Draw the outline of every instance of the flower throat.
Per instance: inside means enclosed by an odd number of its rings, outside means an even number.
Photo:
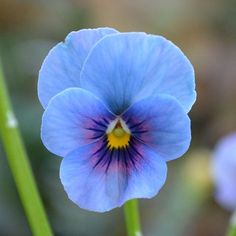
[[[124,121],[120,120],[116,120],[115,123],[111,124],[110,130],[108,127],[107,136],[107,146],[111,149],[116,148],[114,149],[124,148],[128,147],[130,139],[130,132]]]

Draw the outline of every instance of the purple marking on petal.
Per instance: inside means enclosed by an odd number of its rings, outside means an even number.
[[[105,135],[106,131],[108,125],[107,124],[102,117],[96,117],[96,119],[92,118],[90,118],[86,117],[86,119],[84,123],[84,130],[86,131],[85,134],[86,139],[95,140],[100,138]],[[112,118],[114,117],[109,117],[110,120],[114,119]]]
[[[144,159],[143,154],[140,143],[141,142],[136,139],[137,138],[131,137],[129,144],[127,148],[114,148],[110,149],[108,146],[107,137],[105,136],[95,144],[91,153],[91,161],[93,168],[99,169],[100,171],[104,171],[106,172],[111,169],[111,171],[118,166],[122,171],[129,172],[130,169],[137,169],[140,164],[140,161]]]
[[[129,123],[126,122],[133,135],[140,140],[145,143],[149,143],[151,140],[150,133],[149,135],[148,131],[149,133],[152,128],[153,127],[150,127],[148,120],[141,120],[137,118],[139,117],[129,117]]]

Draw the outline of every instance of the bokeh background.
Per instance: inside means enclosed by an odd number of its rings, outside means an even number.
[[[219,206],[214,200],[214,188],[210,176],[210,165],[214,146],[219,138],[236,129],[236,8],[236,0],[135,0],[89,0],[0,0],[0,53],[10,94],[38,185],[47,212],[56,236],[125,236],[125,226],[122,207],[107,213],[101,214],[86,211],[79,208],[68,200],[58,177],[58,172],[61,160],[47,151],[42,144],[40,138],[40,124],[43,111],[37,97],[37,78],[39,69],[44,58],[51,47],[63,40],[70,31],[85,28],[93,28],[101,26],[110,26],[122,31],[144,31],[150,33],[163,35],[179,46],[190,59],[195,68],[197,84],[198,98],[190,114],[192,121],[192,143],[191,147],[184,157],[169,163],[168,179],[164,187],[156,197],[150,200],[140,200],[140,207],[143,231],[145,236],[222,236],[226,229],[230,214]],[[0,142],[0,236],[20,236],[31,235],[2,147]]]

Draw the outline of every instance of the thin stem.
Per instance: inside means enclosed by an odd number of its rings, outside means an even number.
[[[236,211],[235,211],[232,216],[230,221],[228,231],[226,235],[229,236],[236,236]]]
[[[126,224],[128,236],[142,236],[140,224],[139,214],[138,207],[138,200],[134,199],[125,203],[124,208]]]
[[[12,108],[7,90],[4,79],[2,68],[0,62],[0,137],[1,137],[8,161],[8,163],[14,178],[25,212],[27,218],[31,229],[34,236],[51,236],[53,235],[44,210],[37,188],[35,182],[32,171],[22,140],[18,127],[16,118],[15,117]]]

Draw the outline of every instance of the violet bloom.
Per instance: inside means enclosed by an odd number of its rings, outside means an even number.
[[[166,179],[167,169],[166,162],[180,157],[187,151],[191,139],[190,120],[187,114],[195,100],[195,85],[193,68],[191,64],[178,47],[163,37],[141,33],[122,33],[110,28],[98,28],[69,33],[64,43],[60,43],[51,50],[43,63],[39,76],[38,90],[39,98],[45,110],[42,122],[42,131],[41,136],[44,144],[50,152],[63,157],[60,172],[60,178],[70,199],[84,209],[102,212],[110,210],[123,204],[129,199],[138,198],[150,198],[156,195],[163,185]]]
[[[217,202],[225,208],[229,210],[236,210],[236,132],[227,136],[220,140],[215,149],[213,157],[212,166],[212,170],[214,182],[216,187],[216,191],[215,196]]]

